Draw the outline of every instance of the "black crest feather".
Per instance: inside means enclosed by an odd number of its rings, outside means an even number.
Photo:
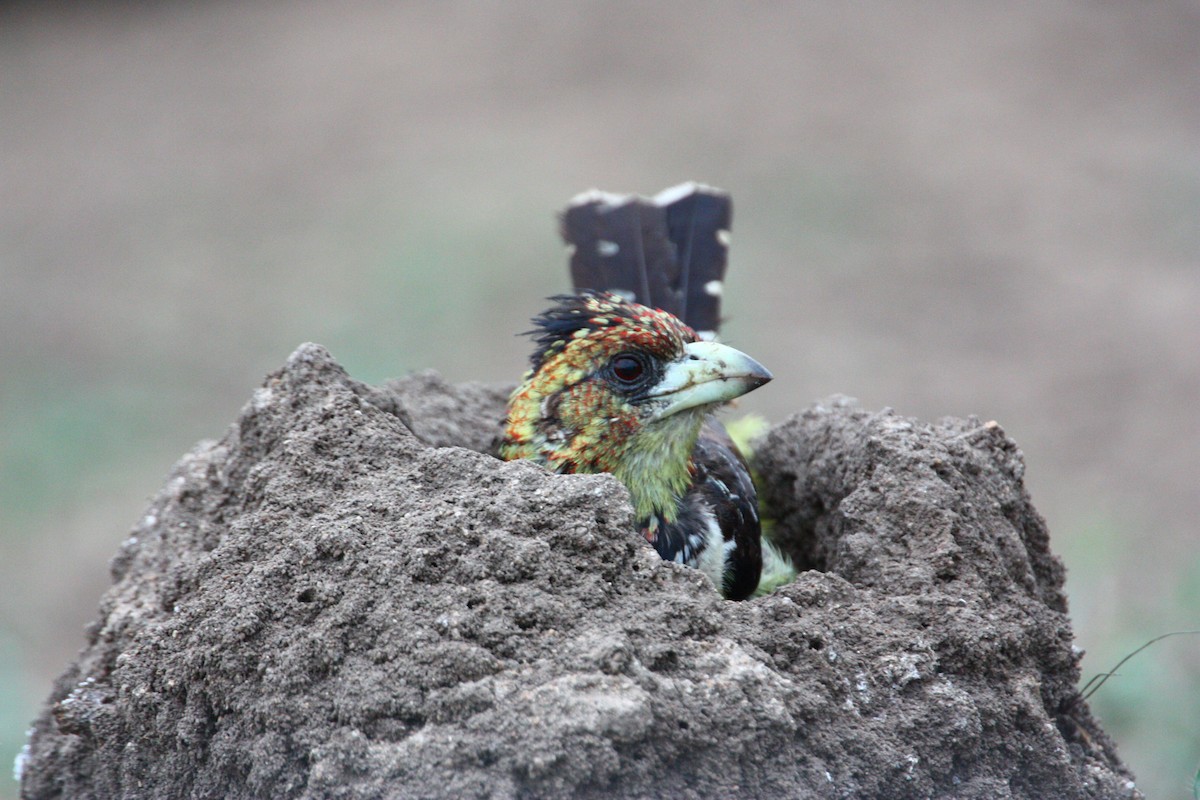
[[[534,339],[536,346],[531,358],[532,365],[535,370],[549,357],[560,351],[579,330],[596,330],[599,326],[593,321],[595,316],[594,298],[603,296],[601,292],[586,291],[573,295],[558,295],[548,298],[553,305],[532,320],[536,328],[525,333]],[[616,304],[612,310],[618,314],[621,310],[621,304]]]

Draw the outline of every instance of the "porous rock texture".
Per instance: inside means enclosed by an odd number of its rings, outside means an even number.
[[[556,476],[525,462],[502,463],[490,455],[507,391],[478,385],[455,387],[428,373],[373,389],[351,380],[321,347],[306,344],[259,390],[221,442],[203,442],[180,462],[112,563],[113,580],[83,652],[54,687],[24,760],[23,798],[420,798],[525,797],[574,798],[1111,798],[1139,796],[1110,744],[1074,691],[1079,671],[1062,592],[1063,571],[1023,487],[1021,453],[994,423],[950,420],[932,426],[836,401],[790,418],[760,441],[755,461],[778,540],[806,571],[772,595],[740,603],[723,601],[699,572],[663,561],[635,534],[626,490],[610,476]]]

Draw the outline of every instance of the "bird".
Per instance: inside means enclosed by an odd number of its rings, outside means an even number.
[[[759,584],[763,561],[757,494],[747,462],[714,414],[722,405],[773,380],[770,371],[748,355],[716,340],[732,213],[731,196],[710,186],[687,182],[649,197],[593,191],[576,196],[561,215],[561,234],[567,245],[574,293],[550,297],[551,306],[533,320],[531,367],[509,399],[499,450],[504,460],[530,459],[558,473],[611,473],[629,489],[639,532],[663,558],[704,571],[727,600],[749,598]]]

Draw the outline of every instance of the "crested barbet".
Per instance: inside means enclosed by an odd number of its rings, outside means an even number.
[[[505,459],[529,458],[559,473],[611,473],[628,487],[641,533],[663,558],[701,569],[728,599],[744,599],[755,591],[763,568],[756,492],[745,460],[712,412],[723,404],[768,382],[772,375],[750,356],[716,341],[732,208],[728,194],[689,182],[649,198],[593,192],[575,198],[562,216],[562,234],[568,245],[575,294],[551,298],[554,305],[535,319],[533,365],[509,400],[500,452]]]

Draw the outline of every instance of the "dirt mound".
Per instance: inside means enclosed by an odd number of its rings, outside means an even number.
[[[553,476],[528,463],[502,463],[486,453],[496,432],[506,391],[477,385],[454,387],[427,373],[375,389],[352,381],[321,347],[305,345],[257,393],[222,441],[202,444],[182,460],[114,560],[113,578],[84,651],[54,688],[23,761],[23,798],[192,797],[956,797],[1137,797],[1131,780],[1073,689],[1078,678],[1059,565],[1021,483],[1021,455],[996,425],[948,420],[934,427],[841,404],[815,408],[772,429],[755,458],[780,540],[810,571],[771,596],[742,603],[724,602],[700,573],[662,561],[634,535],[627,494],[610,476]]]

